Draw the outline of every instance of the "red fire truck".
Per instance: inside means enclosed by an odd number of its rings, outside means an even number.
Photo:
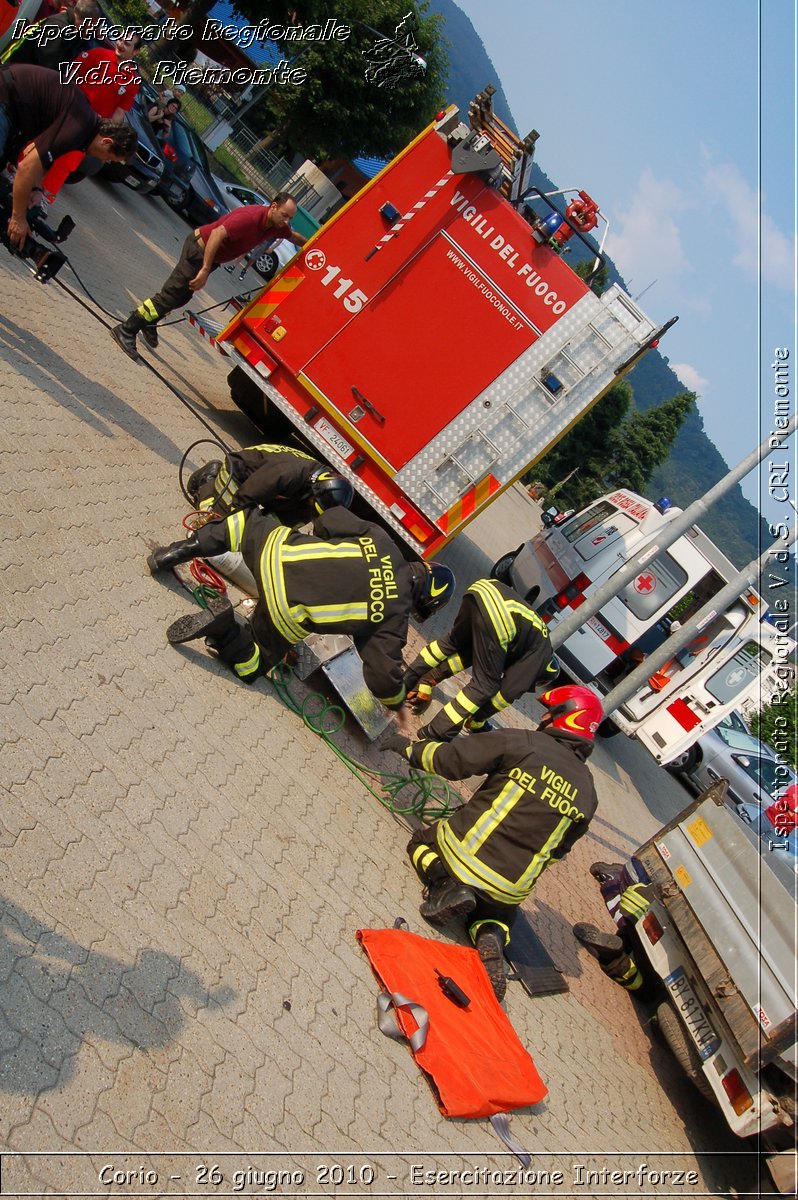
[[[562,216],[538,189],[526,188],[536,133],[521,141],[492,113],[490,88],[472,103],[467,126],[450,106],[325,225],[282,272],[222,330],[194,317],[234,364],[232,396],[273,437],[270,414],[290,422],[313,451],[346,476],[386,525],[420,557],[434,556],[463,526],[530,467],[663,333],[617,284],[597,297],[561,256],[566,240],[582,239],[602,215],[587,193],[577,193]]]

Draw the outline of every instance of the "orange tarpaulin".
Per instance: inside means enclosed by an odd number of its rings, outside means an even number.
[[[386,993],[401,994],[425,1009],[429,1018],[426,1041],[413,1055],[420,1068],[431,1078],[441,1112],[448,1117],[487,1117],[540,1102],[548,1092],[505,1012],[497,1001],[479,956],[474,949],[434,941],[400,929],[358,930],[357,936],[368,956],[371,965]],[[461,1008],[443,993],[435,969],[454,980],[471,1000],[467,1008]],[[397,1022],[408,1039],[416,1031],[417,1023],[405,1009],[396,1009]]]

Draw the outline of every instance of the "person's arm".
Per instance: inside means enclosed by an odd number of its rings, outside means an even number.
[[[227,236],[227,232],[224,226],[219,226],[211,232],[205,246],[202,266],[195,277],[189,283],[189,288],[193,291],[201,290],[205,285],[216,259],[217,254]]]
[[[153,122],[163,115],[163,111],[158,104],[155,104],[147,110],[147,120],[151,123]]]
[[[289,234],[285,235],[286,239],[290,241],[298,247],[302,247],[308,239],[296,231],[291,230]]]
[[[8,223],[8,232],[11,243],[21,250],[30,232],[26,216],[30,203],[31,193],[34,188],[40,185],[44,176],[44,166],[35,145],[31,143],[24,152],[24,156],[17,167],[13,188],[12,213]]]

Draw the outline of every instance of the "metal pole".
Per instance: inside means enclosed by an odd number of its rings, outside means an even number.
[[[650,561],[690,529],[710,507],[753,469],[771,451],[771,436],[778,436],[780,446],[794,432],[798,423],[798,413],[794,413],[786,429],[777,435],[771,435],[707,492],[701,499],[697,500],[662,527],[655,541],[647,545],[589,597],[575,612],[550,627],[551,645],[556,648],[580,628],[609,600],[631,582]],[[739,595],[746,585],[742,584]]]
[[[759,558],[753,560],[676,632],[651,654],[601,700],[606,715],[619,707],[642,687],[650,677],[714,619],[722,614],[730,604],[758,581],[771,556],[784,551],[798,539],[798,523],[785,538],[779,539],[766,549]]]

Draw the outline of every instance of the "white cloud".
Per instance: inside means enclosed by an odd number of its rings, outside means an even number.
[[[699,396],[703,396],[709,388],[709,381],[702,376],[695,368],[686,363],[677,364],[675,363],[669,363],[671,368],[685,385],[687,389],[694,392]]]
[[[761,196],[750,186],[736,166],[731,163],[708,166],[703,174],[710,208],[725,210],[731,220],[728,243],[736,249],[731,260],[747,274],[779,288],[792,290],[795,241],[782,232],[770,216],[760,209]],[[758,244],[760,219],[761,223],[761,248]]]
[[[675,214],[688,207],[687,199],[677,185],[667,180],[657,179],[650,168],[645,168],[628,209],[621,213],[617,228],[611,228],[607,240],[607,251],[627,281],[633,281],[633,291],[647,286],[654,279],[668,281],[690,269],[690,263],[683,249]]]

